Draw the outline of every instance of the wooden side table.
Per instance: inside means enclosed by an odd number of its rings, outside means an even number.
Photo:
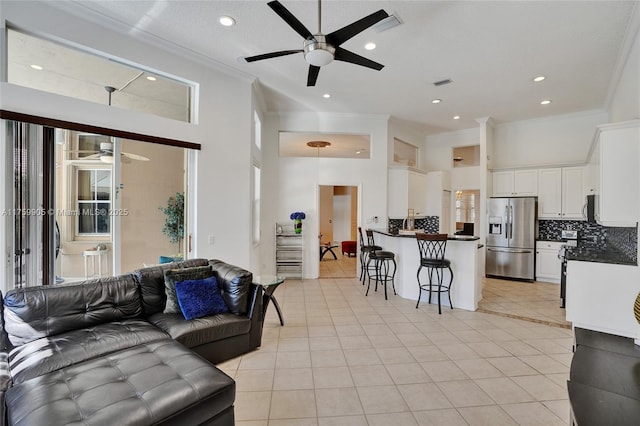
[[[281,325],[284,326],[283,316],[279,305],[273,294],[279,285],[285,281],[284,277],[269,275],[259,275],[253,277],[254,284],[259,285],[263,288],[263,322],[270,300],[272,302],[277,312]]]

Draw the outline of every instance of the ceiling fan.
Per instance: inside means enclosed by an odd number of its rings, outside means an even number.
[[[79,153],[92,154],[79,159],[86,160],[99,159],[103,162],[111,164],[114,162],[113,153],[113,142],[100,142],[100,151],[92,150],[79,150],[65,151],[71,153]],[[121,152],[121,161],[127,164],[130,160],[145,161],[150,161],[150,159],[141,155],[125,152]]]
[[[385,66],[345,49],[339,46],[345,42],[366,29],[390,16],[382,9],[331,33],[324,35],[321,30],[321,0],[318,0],[318,32],[313,34],[288,10],[278,1],[270,1],[267,5],[277,14],[293,29],[304,38],[303,49],[278,51],[244,58],[247,62],[251,62],[299,53],[303,53],[306,61],[309,65],[307,81],[307,86],[315,86],[321,66],[326,65],[335,60],[351,63],[376,70],[380,70]]]

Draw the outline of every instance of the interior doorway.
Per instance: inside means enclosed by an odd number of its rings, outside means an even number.
[[[319,185],[319,242],[320,246],[319,271],[319,278],[352,278],[356,276],[357,219],[358,205],[358,186],[341,186]]]

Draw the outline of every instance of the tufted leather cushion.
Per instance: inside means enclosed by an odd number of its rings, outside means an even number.
[[[193,267],[198,266],[204,266],[208,264],[208,259],[192,259],[184,261],[160,265],[139,269],[133,272],[133,277],[139,285],[142,299],[142,305],[145,317],[163,311],[165,307],[166,298],[164,276],[165,271],[172,269]]]
[[[232,379],[197,355],[170,339],[166,339],[123,350],[107,356],[77,364],[14,386],[6,392],[9,424],[19,426],[72,424],[134,426],[158,424],[174,416],[176,425],[181,419],[189,418],[188,424],[201,424],[232,406],[235,396],[235,384]]]
[[[231,337],[250,333],[251,321],[248,317],[239,316],[227,313],[186,321],[181,314],[169,314],[159,313],[147,318],[150,322],[166,332],[174,339],[189,348],[193,348],[201,345]]]
[[[13,377],[16,384],[37,376],[43,375],[65,367],[123,349],[129,348],[140,344],[165,339],[169,336],[161,330],[144,320],[124,320],[119,322],[114,322],[71,331],[44,339],[39,339],[18,347],[10,352],[9,360]]]
[[[246,315],[249,308],[249,292],[253,277],[252,273],[239,267],[228,264],[220,260],[211,260],[209,263],[213,269],[217,280],[221,288],[223,297],[231,312],[237,315]]]
[[[20,345],[44,337],[56,335],[68,331],[110,322],[139,317],[142,313],[141,301],[137,285],[130,275],[124,275],[68,285],[30,287],[11,290],[6,294],[4,302],[4,312],[5,328],[12,345]]]

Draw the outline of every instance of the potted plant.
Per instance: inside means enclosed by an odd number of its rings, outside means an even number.
[[[169,197],[166,207],[158,207],[165,215],[165,220],[162,232],[169,237],[171,243],[177,243],[178,247],[176,258],[182,258],[181,249],[184,236],[184,193],[176,193],[176,195]]]
[[[299,235],[302,231],[302,220],[306,218],[306,216],[304,212],[294,212],[290,214],[290,219],[294,221],[294,232]]]

